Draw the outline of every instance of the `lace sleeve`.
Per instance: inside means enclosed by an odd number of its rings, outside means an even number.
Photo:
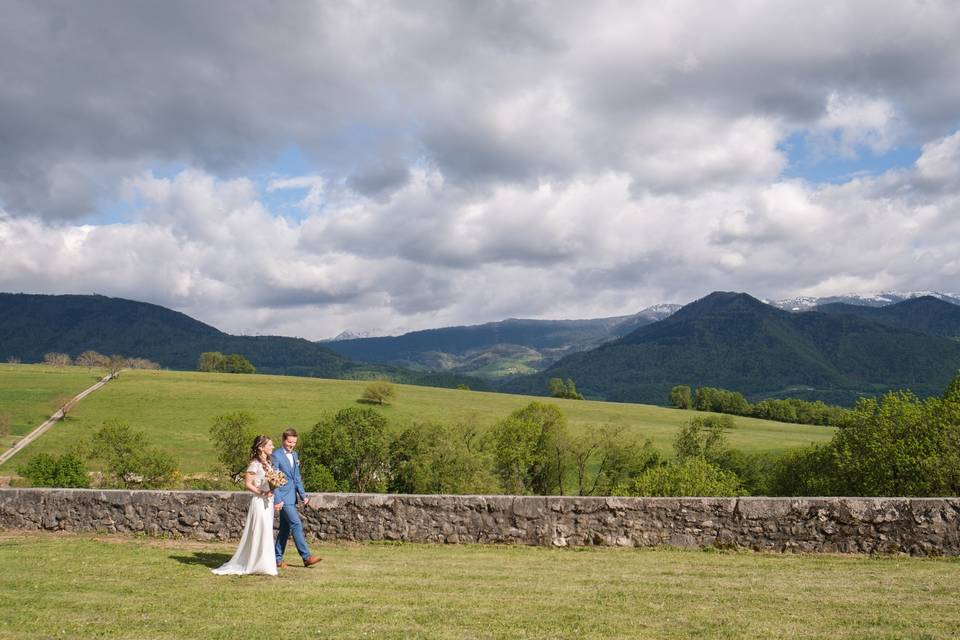
[[[251,461],[249,465],[246,470],[247,473],[252,473],[256,474],[260,472],[261,464],[257,461]]]

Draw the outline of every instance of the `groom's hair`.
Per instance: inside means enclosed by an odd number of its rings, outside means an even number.
[[[298,437],[298,432],[293,428],[288,428],[283,432],[282,436],[282,440],[285,440],[290,437]]]

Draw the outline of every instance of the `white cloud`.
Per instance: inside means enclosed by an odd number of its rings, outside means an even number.
[[[173,2],[156,5],[19,4],[0,24],[0,137],[5,143],[0,159],[0,289],[51,292],[101,292],[171,305],[230,331],[267,331],[323,338],[347,329],[410,329],[521,316],[578,317],[628,313],[655,302],[689,300],[714,289],[738,289],[765,296],[887,288],[951,289],[960,269],[960,133],[954,133],[960,98],[955,72],[960,56],[960,6],[943,3],[844,2],[822,10],[803,2],[552,3],[360,3],[278,4],[266,22],[258,4]],[[821,185],[781,177],[788,161],[782,144],[799,131],[824,155],[881,154],[900,145],[926,145],[915,167]],[[102,198],[115,198],[133,211],[116,224],[83,224]],[[276,158],[292,145],[303,151],[302,176],[277,176]],[[286,218],[269,203],[292,193],[304,215]],[[155,167],[187,167],[175,175],[158,177]]]

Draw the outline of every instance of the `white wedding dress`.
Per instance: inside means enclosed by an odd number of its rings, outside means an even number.
[[[222,575],[259,574],[278,575],[275,557],[273,533],[274,502],[272,496],[268,498],[255,495],[251,498],[245,525],[239,545],[233,557],[226,563],[218,568],[212,570],[213,574]],[[252,461],[246,471],[255,474],[254,483],[261,491],[269,491],[264,467],[259,461]]]

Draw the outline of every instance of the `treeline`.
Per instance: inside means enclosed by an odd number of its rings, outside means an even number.
[[[698,387],[694,393],[688,385],[678,385],[673,387],[669,395],[669,402],[675,407],[765,419],[790,423],[832,426],[838,426],[848,411],[846,408],[826,404],[821,401],[808,401],[794,398],[780,399],[766,399],[751,405],[741,393],[713,387]]]
[[[73,360],[68,353],[49,352],[44,355],[43,363],[52,366],[63,367],[72,365],[93,368],[104,368],[114,375],[123,369],[144,369],[155,370],[160,368],[159,364],[144,358],[133,358],[120,355],[105,355],[92,350],[88,350],[81,353]]]
[[[630,437],[623,426],[598,426],[575,436],[568,430],[566,417],[556,405],[533,402],[496,422],[490,429],[482,429],[470,421],[447,425],[425,422],[393,430],[384,415],[371,407],[350,407],[323,416],[311,429],[301,434],[299,445],[303,479],[308,491],[333,492],[380,492],[433,494],[441,493],[468,494],[608,495],[661,460],[650,441]],[[217,417],[211,432],[222,468],[228,476],[239,477],[248,464],[249,443],[258,431],[255,417],[247,413],[238,412]]]

